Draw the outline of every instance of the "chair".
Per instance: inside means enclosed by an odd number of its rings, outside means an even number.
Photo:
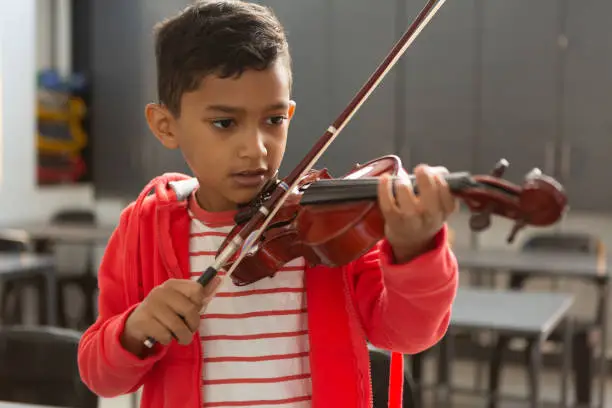
[[[588,404],[590,400],[594,351],[589,339],[590,333],[594,326],[593,322],[574,321],[573,354],[573,366],[575,382],[576,401],[581,404]],[[586,233],[564,233],[545,233],[535,235],[528,239],[523,246],[522,251],[550,251],[599,254],[603,249],[603,245],[598,238]],[[489,392],[498,392],[502,361],[502,355],[512,339],[508,337],[500,337],[495,346],[491,360],[489,382]],[[527,280],[531,275],[527,273],[510,273],[509,289],[519,290],[523,289]],[[552,334],[550,340],[556,342],[562,342],[566,323],[562,323]],[[496,402],[490,402],[490,408],[496,407]],[[529,347],[524,352],[528,353]],[[524,361],[529,361],[527,357]]]
[[[77,362],[77,353],[80,333],[67,329],[44,327],[7,326],[0,328],[0,401],[4,401],[62,407],[81,408],[96,408],[98,404],[98,397],[90,391],[81,380]]]
[[[96,216],[92,211],[83,209],[71,209],[67,210],[64,210],[57,213],[52,217],[52,223],[57,224],[65,224],[92,225],[96,223]]]
[[[391,358],[388,354],[382,351],[369,349],[370,359],[370,367],[372,382],[374,408],[388,408],[389,379]],[[403,400],[402,408],[416,408],[413,398],[413,387],[409,376],[406,372],[404,379]]]
[[[44,275],[36,276],[28,276],[24,277],[20,276],[2,277],[0,274],[0,280],[2,283],[2,288],[0,298],[0,318],[3,324],[18,324],[22,323],[22,311],[21,307],[23,299],[23,292],[26,287],[32,287],[39,293],[38,297],[39,301],[38,320],[39,324],[46,324],[46,304],[40,300],[45,298],[45,288],[46,283]],[[0,253],[22,253],[28,251],[28,243],[24,240],[14,237],[4,236],[0,238]]]
[[[97,290],[97,275],[93,272],[94,256],[94,250],[92,246],[86,246],[85,259],[76,259],[84,252],[80,251],[78,255],[72,252],[66,257],[70,262],[58,262],[57,290],[57,295],[58,325],[61,327],[68,327],[68,316],[66,312],[66,289],[70,287],[76,288],[82,293],[85,305],[82,324],[86,327],[95,321],[95,312],[94,297]],[[96,225],[96,216],[92,211],[79,209],[68,209],[56,213],[52,218],[51,223],[55,225]],[[77,247],[82,250],[83,245],[79,244],[75,245],[65,245],[62,244],[53,246],[61,259],[62,251],[63,247]],[[50,252],[52,248],[46,247],[44,251]]]

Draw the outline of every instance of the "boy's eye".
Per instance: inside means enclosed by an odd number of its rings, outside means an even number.
[[[268,121],[273,125],[279,125],[283,123],[286,118],[285,116],[280,115],[278,116],[274,116],[269,118]]]
[[[219,120],[215,120],[211,123],[215,126],[222,129],[226,129],[230,127],[232,125],[233,121],[232,119],[221,119]]]

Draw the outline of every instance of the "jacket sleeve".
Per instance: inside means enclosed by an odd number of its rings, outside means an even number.
[[[436,236],[434,249],[404,264],[395,264],[391,247],[387,240],[383,240],[373,249],[355,262],[347,269],[351,296],[368,340],[373,346],[406,354],[415,354],[434,346],[445,334],[450,323],[451,309],[457,290],[458,282],[458,267],[456,259],[447,242],[448,230],[446,224]]]
[[[132,207],[128,207],[122,214],[119,225],[110,238],[98,272],[99,290],[99,315],[95,323],[87,329],[80,340],[78,352],[78,364],[82,380],[96,395],[109,398],[136,391],[142,384],[144,378],[151,368],[165,353],[166,348],[156,346],[148,356],[142,359],[125,350],[119,341],[128,317],[138,304],[129,304],[126,295],[126,284],[127,264],[125,260],[125,248],[128,248],[126,236]]]

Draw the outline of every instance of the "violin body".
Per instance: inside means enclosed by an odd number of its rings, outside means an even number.
[[[267,227],[259,242],[255,243],[232,274],[232,279],[236,285],[247,285],[265,277],[272,277],[284,265],[295,258],[304,257],[309,265],[341,266],[357,259],[371,249],[384,235],[384,220],[377,202],[370,192],[370,199],[359,199],[347,202],[345,197],[339,197],[337,193],[326,191],[309,195],[308,186],[320,180],[336,181],[378,177],[385,173],[394,176],[406,174],[403,170],[400,159],[395,156],[386,156],[370,161],[362,166],[358,165],[341,179],[333,179],[326,169],[311,171],[305,176]],[[218,251],[222,251],[226,245],[240,230],[239,224],[228,235]],[[350,186],[339,186],[346,194],[351,194]],[[306,194],[308,199],[305,206],[302,201]]]

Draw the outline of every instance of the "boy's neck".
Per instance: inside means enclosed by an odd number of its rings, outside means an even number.
[[[206,196],[202,189],[198,188],[195,193],[195,198],[198,205],[201,209],[207,212],[213,213],[218,212],[227,212],[236,211],[238,207],[236,204],[222,198],[218,200],[212,200]]]
[[[212,226],[227,226],[235,223],[234,217],[237,210],[236,205],[223,207],[221,206],[212,207],[203,205],[203,201],[200,197],[200,191],[196,190],[190,198],[189,207],[194,217],[205,224]]]

